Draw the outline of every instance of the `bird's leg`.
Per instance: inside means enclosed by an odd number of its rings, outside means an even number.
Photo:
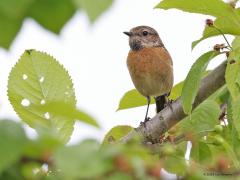
[[[142,125],[145,127],[146,127],[146,124],[145,123],[151,119],[148,117],[148,112],[150,104],[151,98],[150,100],[150,96],[146,96],[147,100],[147,109],[144,121],[139,124]]]
[[[169,106],[171,110],[173,110],[172,105],[173,100],[169,99],[168,96],[170,95],[170,91],[168,94],[164,94],[165,99],[165,103],[166,102],[164,106],[166,107]]]
[[[147,122],[150,118],[149,119],[148,114],[150,102],[151,101],[150,96],[147,96],[147,109],[145,117],[144,122]]]

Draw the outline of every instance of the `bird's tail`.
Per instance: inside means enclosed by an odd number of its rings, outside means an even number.
[[[156,107],[157,114],[159,112],[163,109],[164,109],[165,105],[167,102],[167,100],[166,95],[163,95],[155,97]]]

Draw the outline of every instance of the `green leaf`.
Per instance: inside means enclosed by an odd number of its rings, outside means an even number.
[[[112,163],[110,158],[106,159],[101,153],[99,150],[100,144],[94,141],[85,141],[81,143],[82,144],[71,146],[61,148],[55,153],[54,158],[56,165],[57,168],[61,170],[61,172],[65,178],[63,179],[93,179],[97,177],[112,169]]]
[[[68,73],[63,66],[58,63],[54,58],[44,53],[39,52],[34,50],[27,50],[21,57],[17,64],[13,68],[9,76],[8,85],[8,96],[11,103],[14,109],[21,119],[25,122],[30,126],[34,128],[38,128],[42,126],[48,127],[55,131],[59,134],[59,138],[64,142],[67,142],[73,130],[73,126],[74,122],[72,118],[68,118],[60,116],[52,116],[49,112],[40,110],[39,106],[52,101],[58,101],[65,102],[74,107],[75,107],[76,103],[74,90],[73,86],[72,81]]]
[[[172,156],[167,156],[164,160],[164,165],[163,167],[167,172],[172,173],[179,175],[184,175],[186,171],[187,166],[186,163],[186,159],[185,161],[184,157],[175,155],[170,155]]]
[[[219,55],[219,52],[213,51],[209,51],[211,52],[208,52],[199,57],[196,61],[192,66],[185,80],[185,82],[183,86],[181,98],[184,112],[187,114],[188,114],[191,112],[193,104],[199,88],[201,80],[201,78],[208,65],[208,64],[210,61],[212,59],[218,55]]]
[[[211,100],[206,100],[202,103],[195,109],[194,110],[191,115],[183,119],[177,126],[178,130],[178,134],[184,134],[189,132],[200,136],[206,131],[213,130],[215,125],[219,124],[219,122],[218,118],[220,113],[220,109],[218,104],[215,101]]]
[[[35,0],[35,1],[32,5],[29,10],[28,16],[32,17],[34,19],[45,28],[53,32],[58,34],[62,28],[74,14],[76,10],[71,0]]]
[[[1,0],[0,3],[0,13],[2,13],[6,15],[7,17],[11,18],[24,17],[26,13],[26,12],[31,4],[31,3],[35,1],[36,0]]]
[[[90,21],[93,22],[105,11],[112,5],[113,0],[73,0],[77,8],[84,10],[87,14],[89,18]]]
[[[113,172],[115,173],[111,173],[111,175],[107,177],[106,176],[106,180],[132,180],[132,177],[126,173],[120,172]]]
[[[232,118],[233,122],[232,122],[234,127],[237,131],[238,134],[238,138],[240,138],[240,94],[236,99],[231,101],[232,105],[231,103],[232,111]]]
[[[136,89],[133,89],[125,93],[123,97],[121,98],[117,111],[120,110],[132,108],[138,107],[142,106],[147,105],[147,101],[145,97],[140,94]],[[171,93],[168,98],[172,100],[176,100],[180,96],[182,92],[182,88],[184,83],[184,81],[177,83],[171,90]],[[149,104],[155,104],[155,102],[153,98],[151,98],[151,103]]]
[[[222,138],[223,140],[222,146],[223,146],[231,160],[233,161],[233,164],[236,169],[239,169],[240,168],[240,164],[239,160],[236,155],[232,148],[226,140]]]
[[[171,100],[175,100],[181,96],[182,92],[183,85],[185,81],[182,81],[173,86],[173,89],[172,87],[171,92],[168,98]],[[203,77],[207,76],[209,72],[210,71],[206,71],[203,73]]]
[[[17,164],[13,164],[11,167],[3,171],[0,175],[0,179],[5,180],[24,180],[27,178],[24,178],[21,172],[21,167]]]
[[[212,95],[208,97],[209,100],[213,100],[215,101],[220,105],[221,105],[226,102],[228,101],[230,95],[228,90],[226,84],[224,85],[212,94]]]
[[[26,141],[26,137],[23,128],[19,125],[21,124],[8,120],[1,120],[0,123],[0,170],[0,174],[6,168],[7,168],[14,163],[20,159],[22,155]]]
[[[170,173],[173,173],[179,175],[184,175],[186,171],[187,166],[186,165],[186,161],[184,157],[186,152],[187,146],[187,142],[183,142],[185,141],[182,142],[177,144],[164,143],[162,147],[161,147],[160,160],[163,160],[163,168]]]
[[[126,135],[131,131],[134,129],[130,126],[122,125],[124,126],[116,126],[111,129],[105,136],[103,142],[103,144],[109,144],[109,143],[117,141]]]
[[[42,106],[38,105],[40,106],[38,107],[44,111],[47,111],[54,116],[59,116],[70,119],[78,119],[78,120],[93,126],[98,127],[100,127],[99,126],[95,119],[86,113],[80,110],[76,109],[73,105],[62,102],[50,102]]]
[[[231,145],[235,151],[235,152],[239,152],[239,158],[240,156],[240,130],[239,119],[233,119],[233,110],[233,108],[235,112],[234,113],[237,113],[239,104],[235,104],[237,103],[237,101],[233,101],[231,97],[230,97],[228,102],[227,105],[227,115],[228,125],[224,134],[225,135],[224,137]],[[236,107],[232,107],[236,105]],[[234,118],[236,118],[236,114],[235,116]]]
[[[214,26],[218,28],[219,30],[215,29],[217,28],[206,26],[205,28],[202,37],[198,40],[194,41],[192,44],[192,49],[199,43],[203,40],[208,38],[211,37],[223,34],[240,35],[240,25],[239,23],[240,19],[239,17],[235,18],[234,16],[234,18],[230,16],[224,16],[226,17],[217,18],[214,22]],[[239,9],[237,13],[240,14],[240,10]]]
[[[169,96],[169,99],[174,100],[175,100],[181,96],[183,86],[184,82],[185,81],[182,81],[180,82],[174,86],[171,90],[171,92]]]
[[[199,141],[194,141],[192,146],[190,157],[192,159],[197,163],[206,164],[204,165],[209,165],[212,161],[212,156],[213,156],[209,147],[205,142]]]
[[[194,41],[192,44],[192,49],[200,42],[205,39],[209,37],[215,36],[221,34],[221,32],[225,34],[240,35],[240,10],[238,9],[234,9],[230,4],[226,3],[221,0],[203,0],[199,1],[193,0],[163,0],[156,6],[157,8],[168,9],[174,8],[188,12],[195,13],[197,13],[209,15],[217,17],[217,18],[214,22],[214,26],[221,30],[220,31],[213,27],[206,27],[202,36],[203,37],[198,40]]]
[[[34,0],[1,0],[0,3],[0,46],[7,49],[9,48],[12,42],[20,29],[21,28],[24,17],[26,14],[26,12],[33,1]]]
[[[132,108],[143,106],[147,104],[147,99],[139,93],[136,89],[133,89],[125,93],[123,97],[121,98],[117,111],[120,110]],[[151,99],[151,104],[154,104],[155,103],[152,97]]]
[[[225,74],[226,83],[229,90],[233,99],[236,100],[236,99],[239,95],[240,91],[240,81],[239,83],[240,77],[240,37],[236,37],[232,43],[232,48],[233,48],[229,55],[228,60],[227,66]]]
[[[4,27],[5,28],[0,28],[0,46],[6,49],[8,49],[13,41],[16,35],[20,29],[22,24],[22,20],[24,19],[18,18],[14,18],[8,17],[0,12],[0,27]]]
[[[225,3],[221,0],[199,0],[201,1],[193,0],[162,0],[156,7],[156,8],[169,9],[174,8],[185,11],[193,13],[197,13],[215,16],[216,17],[221,17],[228,16],[233,14],[234,10],[229,4]]]

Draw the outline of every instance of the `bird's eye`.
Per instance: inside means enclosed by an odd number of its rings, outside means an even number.
[[[143,31],[142,35],[143,33],[143,36],[147,36],[148,34],[148,32],[147,31]]]

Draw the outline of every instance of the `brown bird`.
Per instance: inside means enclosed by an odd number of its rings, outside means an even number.
[[[150,97],[154,97],[156,102],[156,106],[157,112],[160,112],[164,107],[167,101],[167,97],[169,94],[173,85],[173,65],[171,57],[164,45],[157,32],[157,31],[150,27],[146,26],[138,26],[133,28],[128,32],[123,33],[129,36],[129,44],[131,49],[128,54],[127,60],[127,64],[130,74],[132,80],[138,92],[147,98],[147,109],[144,122],[148,120],[148,113],[150,101]]]

